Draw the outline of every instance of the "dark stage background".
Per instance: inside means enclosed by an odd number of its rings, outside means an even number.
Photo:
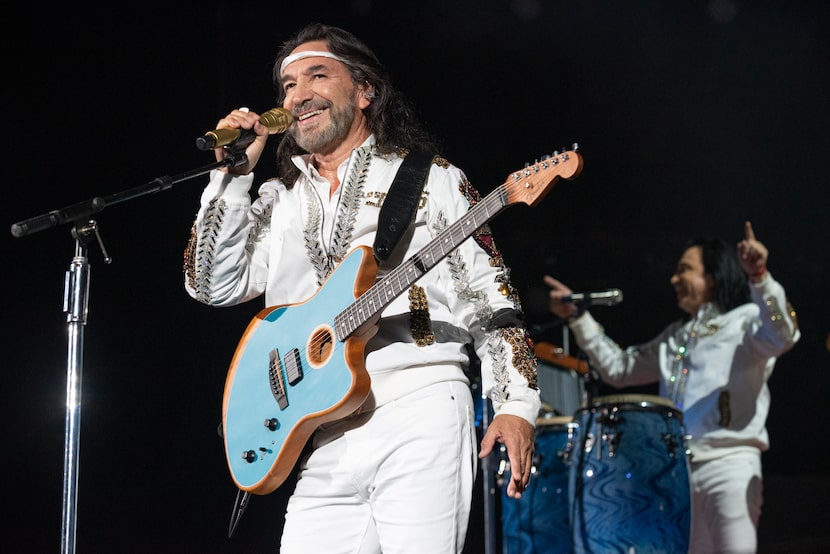
[[[269,70],[280,43],[305,22],[318,20],[348,28],[369,43],[446,144],[445,153],[486,194],[527,162],[577,141],[586,163],[579,179],[559,183],[539,207],[514,206],[491,223],[523,298],[529,325],[549,323],[542,277],[549,272],[578,290],[622,288],[626,300],[617,307],[596,307],[594,313],[621,344],[648,339],[677,314],[668,280],[686,237],[714,233],[737,243],[747,218],[770,250],[770,270],[787,288],[805,334],[798,346],[780,360],[772,378],[771,450],[765,454],[766,500],[760,535],[762,552],[812,552],[830,546],[825,505],[830,494],[827,433],[830,302],[828,298],[828,169],[830,22],[826,3],[723,0],[684,2],[571,2],[527,0],[386,3],[363,0],[265,4],[207,1],[196,3],[130,3],[95,10],[71,3],[45,8],[30,3],[6,21],[24,37],[5,47],[6,87],[16,98],[9,99],[3,218],[6,225],[97,196],[102,197],[209,164],[214,157],[195,148],[194,140],[232,108],[246,105],[263,112],[275,105]],[[108,208],[95,216],[112,263],[107,265],[97,244],[90,247],[91,283],[84,341],[77,547],[78,552],[209,552],[276,551],[288,486],[252,501],[233,539],[226,538],[234,491],[217,431],[227,364],[249,319],[263,307],[260,301],[229,309],[212,309],[191,301],[182,288],[182,255],[205,176]],[[55,552],[60,549],[67,355],[66,321],[62,310],[64,275],[74,255],[74,240],[67,225],[20,238],[2,238],[6,268],[4,435],[5,552]],[[484,552],[483,501],[478,495],[467,552]],[[564,343],[559,328],[536,339]],[[273,172],[264,160],[260,179]]]

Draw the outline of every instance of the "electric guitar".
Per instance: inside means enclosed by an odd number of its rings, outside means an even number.
[[[235,351],[226,380],[223,401],[223,431],[226,456],[233,480],[240,490],[261,495],[271,493],[282,484],[293,468],[309,438],[318,426],[353,414],[362,404],[370,392],[370,377],[364,366],[364,346],[373,334],[376,322],[385,307],[483,225],[508,206],[520,202],[533,206],[540,202],[559,178],[572,179],[579,175],[584,161],[574,149],[547,157],[510,174],[505,182],[477,203],[461,218],[449,226],[421,250],[376,282],[377,266],[371,248],[362,245],[350,252],[312,297],[300,303],[268,307],[259,312],[248,325]]]

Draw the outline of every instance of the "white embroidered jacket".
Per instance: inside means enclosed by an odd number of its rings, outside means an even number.
[[[372,137],[339,168],[340,188],[330,200],[329,185],[302,156],[293,160],[302,173],[292,188],[275,179],[260,185],[258,198],[251,203],[252,176],[231,176],[214,170],[203,194],[185,259],[185,288],[193,298],[213,306],[232,306],[265,295],[266,306],[300,303],[312,297],[343,256],[359,245],[373,246],[380,208],[403,158],[376,154]],[[456,380],[470,383],[464,369],[470,361],[465,344],[472,344],[481,361],[482,391],[492,400],[495,414],[516,414],[534,425],[541,405],[536,380],[536,359],[523,326],[518,296],[510,284],[508,274],[486,226],[462,244],[383,310],[377,333],[366,345],[365,366],[371,377],[374,402],[377,406],[434,382]],[[433,240],[441,230],[465,214],[478,197],[461,170],[436,157],[430,169],[412,229],[401,240],[401,246],[379,270],[378,279]]]

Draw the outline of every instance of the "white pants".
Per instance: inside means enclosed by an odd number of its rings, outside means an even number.
[[[693,494],[692,531],[690,553],[697,554],[753,553],[757,551],[757,529],[762,507],[762,473],[760,452],[738,452],[714,460],[691,464]]]
[[[461,382],[446,382],[433,385],[359,416],[339,422],[315,433],[313,451],[304,462],[295,490],[288,503],[280,554],[338,553],[349,554],[426,554],[456,554],[462,551],[468,525],[477,463],[477,449],[472,396],[468,385]]]

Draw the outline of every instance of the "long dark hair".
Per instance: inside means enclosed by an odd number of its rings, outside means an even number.
[[[273,78],[280,106],[286,97],[281,82],[280,67],[283,60],[299,45],[312,41],[325,41],[330,52],[345,60],[353,81],[358,84],[368,84],[374,92],[374,99],[364,111],[370,131],[375,135],[377,150],[384,155],[400,149],[410,150],[421,149],[437,153],[440,147],[438,139],[428,130],[416,115],[414,108],[406,97],[392,85],[390,77],[370,48],[352,34],[342,29],[318,23],[312,23],[299,30],[294,36],[282,45],[274,65]],[[277,174],[286,186],[291,186],[300,172],[291,161],[291,156],[306,153],[290,135],[285,134],[277,149]]]
[[[741,305],[751,301],[747,276],[737,258],[736,247],[728,245],[722,238],[700,237],[692,240],[687,244],[687,248],[696,246],[701,248],[704,271],[712,275],[714,283],[714,289],[712,293],[712,301],[719,307],[722,312],[727,312]]]

